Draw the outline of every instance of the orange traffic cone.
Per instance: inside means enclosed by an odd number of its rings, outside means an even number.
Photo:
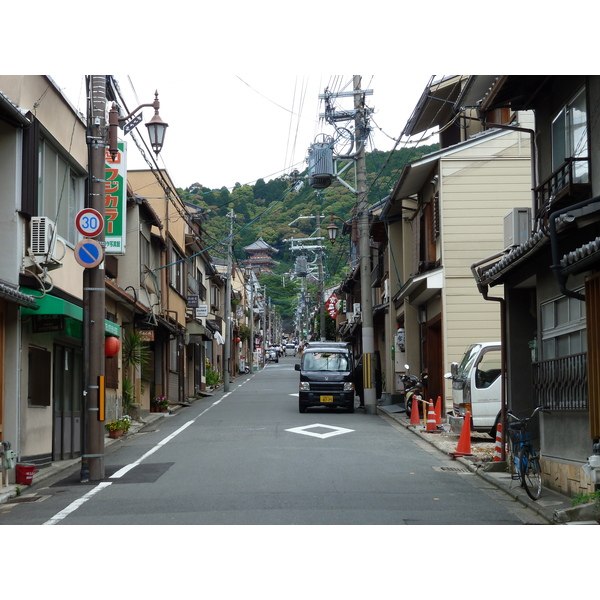
[[[435,406],[436,423],[437,425],[441,425],[442,424],[441,415],[441,398],[442,397],[438,396]]]
[[[426,432],[440,432],[437,428],[436,418],[436,414],[435,410],[434,405],[431,399],[430,399],[428,407],[428,412],[426,426]]]
[[[470,416],[470,412],[467,411],[465,415],[462,429],[457,446],[456,451],[448,454],[455,458],[459,456],[472,456],[471,449],[471,437]]]
[[[411,412],[410,421],[409,426],[416,426],[420,425],[419,408],[419,403],[417,399],[413,397]]]
[[[500,421],[497,426],[496,435],[496,439],[493,457],[493,462],[498,462],[502,461],[502,424]]]

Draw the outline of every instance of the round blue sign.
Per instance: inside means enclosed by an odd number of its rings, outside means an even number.
[[[95,240],[87,239],[83,239],[75,245],[74,255],[77,262],[82,266],[88,268],[92,268],[97,266],[103,261],[103,250],[101,244]]]

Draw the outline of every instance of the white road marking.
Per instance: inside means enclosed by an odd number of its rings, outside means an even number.
[[[73,502],[63,510],[58,513],[53,517],[44,523],[44,525],[55,525],[77,509],[97,493],[106,487],[112,485],[112,482],[101,482],[86,494]]]
[[[213,407],[217,405],[224,399],[232,393],[228,392],[218,400],[214,402],[195,418],[189,421],[158,443],[141,457],[137,460],[125,466],[111,476],[111,480],[120,478],[132,469],[169,442],[206,413]],[[43,524],[46,525],[55,525],[72,513],[97,493],[106,487],[112,485],[112,481],[100,483],[89,492],[71,504]]]
[[[284,430],[290,432],[324,439],[335,436],[355,431],[355,430],[321,424],[320,423]],[[324,428],[333,430],[327,433],[320,433],[307,431],[314,428]]]

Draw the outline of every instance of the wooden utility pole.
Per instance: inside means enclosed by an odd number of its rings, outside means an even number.
[[[104,427],[101,402],[103,403],[105,366],[104,342],[105,302],[105,279],[104,260],[98,266],[84,269],[83,282],[84,323],[83,328],[84,358],[86,369],[84,392],[84,444],[82,456],[81,481],[97,481],[105,478],[104,449]],[[89,196],[87,206],[98,211],[104,220],[105,210],[106,95],[106,75],[89,76],[88,108],[89,184]],[[103,231],[94,238],[104,247],[105,236]]]
[[[230,219],[230,233],[228,241],[227,272],[225,306],[225,346],[224,369],[223,379],[224,385],[224,392],[230,392],[231,354],[231,307],[232,277],[232,256],[233,234],[233,221],[235,217],[233,209],[227,215]]]
[[[361,77],[356,75],[353,77],[356,138],[360,149],[355,162],[357,190],[357,210],[359,246],[361,294],[362,332],[364,402],[365,414],[377,414],[376,395],[373,355],[374,351],[373,307],[372,299],[371,274],[370,226],[367,193],[367,174],[365,154],[366,128],[366,121],[364,95],[361,90]]]

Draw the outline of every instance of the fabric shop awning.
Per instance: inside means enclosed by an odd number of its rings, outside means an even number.
[[[22,287],[21,292],[27,295],[33,296],[38,308],[24,307],[21,312],[25,315],[36,315],[34,316],[51,315],[64,316],[79,322],[83,322],[83,308],[51,294],[47,294],[41,298],[36,297],[41,292]],[[119,337],[121,328],[117,323],[105,320],[105,334]]]

